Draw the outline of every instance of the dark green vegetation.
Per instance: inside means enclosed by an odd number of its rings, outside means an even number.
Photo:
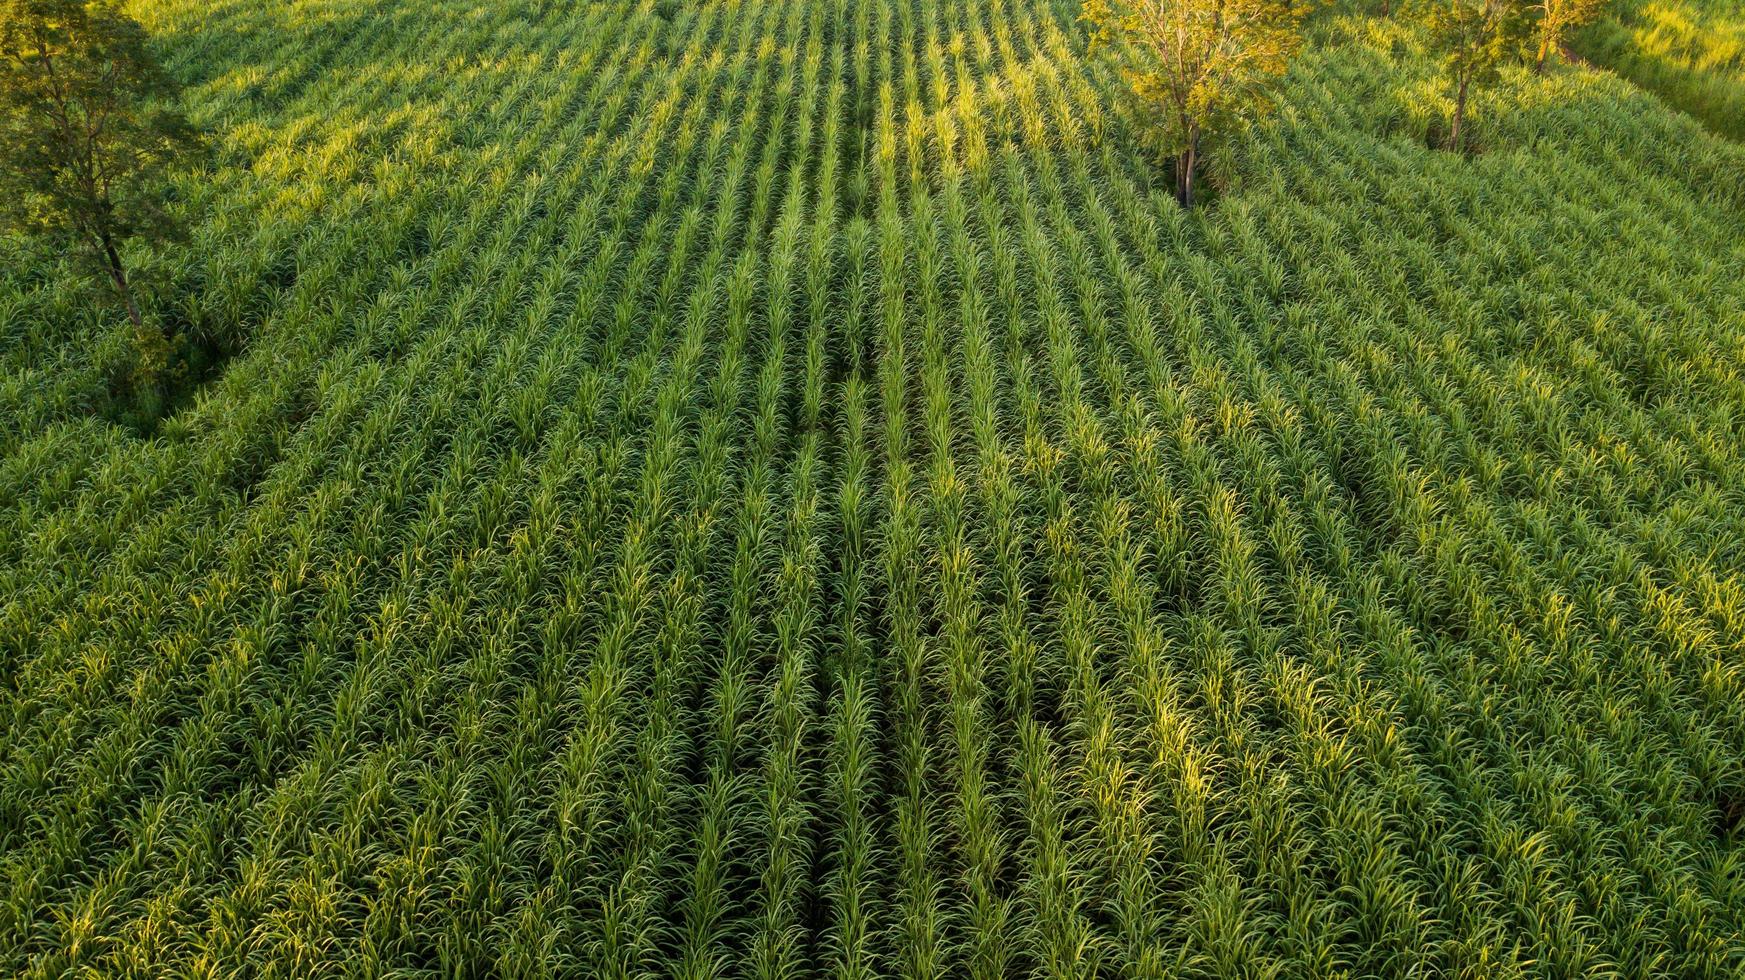
[[[89,416],[125,327],[76,298],[66,269],[0,262],[0,974],[135,976],[1737,976],[1745,962],[1745,203],[1745,151],[1605,72],[1511,68],[1473,104],[1470,158],[1425,147],[1451,96],[1417,27],[1331,12],[1316,16],[1273,116],[1228,150],[1215,203],[1188,213],[1106,105],[1121,81],[1085,59],[1076,2],[508,3],[479,0],[153,0],[135,5],[218,146],[215,172],[181,189],[200,220],[186,249],[140,257],[167,283],[154,311],[247,332],[249,347],[149,439]]]
[[[138,296],[140,289],[123,257],[131,241],[164,242],[181,238],[183,224],[168,206],[166,181],[199,160],[199,137],[177,110],[178,89],[150,52],[145,31],[111,0],[0,0],[0,233],[24,233],[33,243],[68,256],[124,306],[132,325],[137,357],[128,386],[159,398],[164,381],[188,367],[189,337],[144,320]]]
[[[0,184],[0,218],[16,229],[70,242],[84,263],[110,284],[137,329],[144,323],[121,253],[131,238],[161,240],[175,236],[178,224],[166,210],[160,186],[170,173],[191,162],[197,139],[184,119],[171,107],[178,93],[148,50],[145,31],[107,0],[9,0],[0,10]]]

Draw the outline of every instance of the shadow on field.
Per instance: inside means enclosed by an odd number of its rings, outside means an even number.
[[[184,84],[183,106],[210,144],[209,167],[176,182],[190,233],[189,242],[134,255],[148,319],[162,327],[168,346],[150,356],[106,301],[64,269],[55,253],[33,254],[31,275],[56,296],[26,323],[37,348],[102,350],[81,380],[63,380],[76,394],[68,402],[139,437],[153,437],[163,422],[196,400],[279,314],[298,285],[300,254],[354,216],[335,206],[376,180],[412,127],[405,111],[385,113],[364,127],[354,106],[348,114],[332,112],[330,89],[353,86],[365,106],[403,86],[433,84],[442,66],[395,64],[394,38],[439,29],[412,4],[389,3],[373,9],[337,2],[290,5],[231,1],[192,13],[147,15],[146,26],[165,67]],[[162,365],[147,377],[140,366],[153,356]],[[94,330],[107,335],[105,343],[92,344]],[[96,308],[95,316],[66,314]]]

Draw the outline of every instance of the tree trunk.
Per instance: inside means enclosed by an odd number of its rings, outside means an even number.
[[[1534,73],[1539,74],[1544,73],[1552,46],[1552,37],[1548,34],[1542,36],[1538,50]]]
[[[1197,147],[1198,141],[1197,136],[1190,137],[1188,147],[1177,158],[1177,195],[1179,203],[1186,209],[1192,209],[1194,201],[1194,177],[1198,162]]]
[[[1448,148],[1455,151],[1459,151],[1461,147],[1462,128],[1465,115],[1470,77],[1462,75],[1458,85],[1455,109],[1452,120],[1448,143]]]
[[[105,233],[101,238],[101,244],[108,266],[109,277],[126,306],[132,324],[137,328],[143,326],[143,320],[130,286],[123,263],[111,238]]]

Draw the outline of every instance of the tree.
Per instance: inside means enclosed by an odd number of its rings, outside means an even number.
[[[1435,45],[1445,56],[1444,64],[1454,89],[1455,106],[1446,145],[1451,150],[1461,149],[1468,102],[1473,87],[1489,84],[1499,77],[1502,64],[1518,47],[1521,20],[1518,0],[1428,0],[1425,19]]]
[[[162,240],[176,237],[180,230],[164,206],[167,173],[194,155],[199,143],[184,117],[170,107],[177,88],[148,51],[143,27],[121,12],[112,0],[0,0],[0,215],[15,229],[45,233],[72,244],[84,264],[113,287],[137,330],[143,321],[121,250],[127,239]]]
[[[1533,0],[1532,9],[1536,17],[1535,30],[1537,49],[1534,71],[1543,72],[1551,55],[1563,49],[1566,38],[1572,30],[1594,22],[1608,7],[1610,0]]]
[[[1092,26],[1092,47],[1112,50],[1141,110],[1149,143],[1174,162],[1177,198],[1185,208],[1193,206],[1196,171],[1211,141],[1229,138],[1269,108],[1272,83],[1283,74],[1301,44],[1300,24],[1306,4],[1289,0],[1083,0],[1083,18]]]

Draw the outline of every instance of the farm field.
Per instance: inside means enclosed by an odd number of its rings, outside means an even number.
[[[1274,116],[1216,161],[1216,200],[1189,213],[1135,146],[1070,0],[529,0],[138,0],[132,4],[216,145],[214,171],[179,189],[204,215],[186,246],[146,258],[165,283],[154,309],[249,338],[195,395],[151,425],[118,424],[99,411],[128,331],[57,269],[0,240],[0,975],[26,977],[1739,977],[1745,970],[1745,149],[1609,72],[1569,65],[1479,97],[1470,159],[1424,145],[1448,98],[1415,27],[1337,8],[1317,13]]]

